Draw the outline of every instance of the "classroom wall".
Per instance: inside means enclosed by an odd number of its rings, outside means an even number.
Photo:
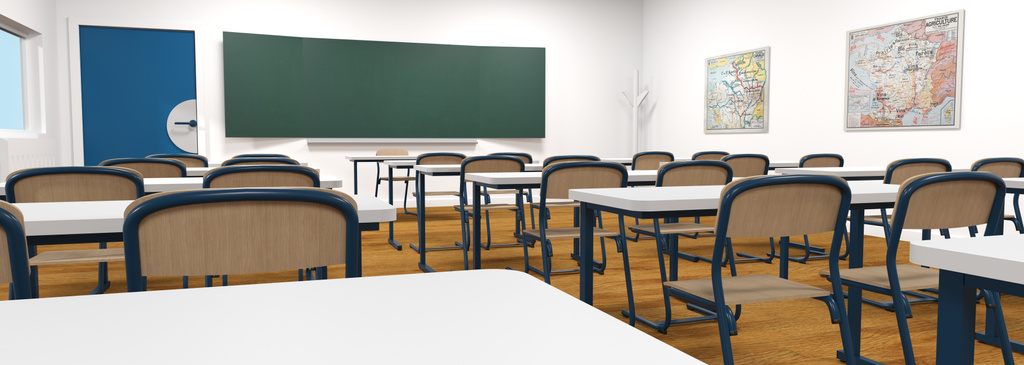
[[[206,141],[200,141],[201,151],[215,161],[246,152],[278,152],[290,155],[345,180],[345,190],[350,192],[352,168],[345,155],[372,155],[378,148],[401,147],[413,152],[452,151],[473,155],[504,151],[526,151],[538,157],[557,154],[584,153],[610,157],[631,156],[630,133],[631,110],[621,92],[632,88],[632,74],[641,64],[643,6],[640,0],[435,0],[241,1],[181,0],[56,0],[59,48],[67,50],[67,18],[103,25],[150,23],[154,25],[195,24],[199,29],[202,77],[199,84],[207,99],[200,101],[200,124],[205,126]],[[224,123],[222,31],[309,37],[471,45],[545,47],[547,60],[546,139],[482,139],[476,144],[309,144],[303,139],[280,139],[224,138]],[[374,167],[369,163],[360,169],[361,192],[372,191]],[[70,80],[64,71],[59,78],[65,95]],[[69,127],[71,121],[62,114],[61,123]],[[61,109],[70,109],[70,103],[62,100]],[[67,56],[62,57],[62,67],[67,70]]]
[[[60,134],[59,115],[59,96],[57,80],[57,21],[55,17],[55,0],[0,0],[0,15],[41,34],[42,40],[42,48],[29,51],[42,52],[41,67],[43,72],[41,96],[42,104],[41,115],[32,121],[40,126],[43,133],[31,138],[17,137],[0,138],[0,177],[6,177],[8,173],[24,168],[42,166],[61,165],[61,152],[67,152],[70,159],[70,151],[62,151],[61,146],[65,141],[70,146],[70,136]]]
[[[883,166],[897,158],[933,156],[947,158],[956,166],[966,167],[978,158],[1001,156],[1024,157],[1019,141],[1024,128],[1020,105],[1024,92],[1018,85],[1015,66],[1024,56],[1024,49],[1015,43],[1023,3],[985,0],[910,0],[896,1],[868,0],[853,2],[806,0],[730,1],[727,6],[714,1],[646,0],[644,6],[643,86],[651,91],[646,112],[650,125],[646,137],[652,148],[669,150],[685,156],[701,150],[724,150],[735,153],[763,153],[776,160],[794,160],[807,153],[831,152],[844,154],[847,166]],[[960,130],[900,131],[844,131],[846,31],[952,11],[965,9],[962,105]],[[703,134],[704,75],[703,62],[706,58],[766,46],[771,46],[769,132],[765,134]]]

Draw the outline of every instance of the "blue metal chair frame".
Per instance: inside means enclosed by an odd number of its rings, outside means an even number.
[[[456,242],[456,246],[463,247],[464,269],[469,271],[469,260],[468,255],[471,244],[470,229],[471,221],[473,213],[473,209],[468,200],[469,193],[465,182],[466,166],[476,161],[487,160],[502,160],[515,162],[519,164],[519,172],[524,171],[525,167],[523,160],[514,156],[506,155],[489,155],[487,156],[477,156],[464,159],[460,168],[460,191],[459,197],[460,203],[457,209],[460,214],[460,219],[462,231],[462,242]],[[518,240],[525,225],[523,212],[523,202],[521,197],[522,191],[520,190],[516,199],[515,224],[515,228],[514,237]],[[489,212],[485,211],[484,215],[486,223],[487,235],[487,249],[491,248],[491,232],[490,227]],[[508,247],[524,245],[524,241],[520,243],[506,244],[500,244],[492,245],[495,247]],[[483,202],[485,204],[490,204],[489,199]],[[486,189],[482,195],[486,196]]]
[[[30,266],[28,260],[28,250],[24,228],[22,222],[17,219],[13,214],[5,209],[0,209],[0,226],[5,232],[9,257],[0,259],[9,260],[13,282],[9,286],[9,299],[28,299],[32,297],[31,281],[30,276]]]
[[[523,245],[524,253],[524,264],[526,272],[533,271],[543,276],[546,283],[550,284],[550,275],[555,274],[579,272],[579,269],[561,270],[551,271],[551,257],[554,252],[546,233],[547,228],[547,220],[546,215],[540,219],[540,233],[538,237],[523,233],[524,238],[528,241],[536,241],[540,243],[543,268],[539,270],[529,264],[529,245]],[[540,210],[548,213],[547,203],[548,177],[557,171],[568,168],[589,167],[603,167],[616,169],[620,171],[622,175],[620,187],[626,187],[628,183],[628,171],[620,164],[611,162],[593,161],[579,161],[575,162],[568,162],[550,166],[543,171],[540,189]],[[604,242],[602,238],[601,243],[602,260],[594,265],[595,271],[602,274],[607,258]],[[580,220],[580,212],[578,206],[574,210],[574,226],[579,228]],[[619,241],[624,235],[623,231],[624,227],[622,215],[619,215],[619,225],[620,233],[615,240]],[[574,239],[574,254],[570,256],[577,260],[581,259],[578,254],[579,239]]]
[[[804,244],[802,245],[790,243],[792,248],[796,248],[804,250],[804,257],[802,258],[789,257],[789,260],[800,263],[806,263],[809,259],[826,258],[830,256],[820,247],[810,245],[808,236],[804,235]],[[829,153],[807,154],[800,159],[798,167],[803,168],[807,161],[818,158],[833,158],[838,160],[838,167],[843,167],[845,162],[843,156],[839,154]],[[839,257],[844,260],[849,254],[845,253]],[[846,240],[848,243],[848,238]]]
[[[433,272],[432,268],[425,264],[425,252],[429,251],[463,249],[462,245],[458,244],[452,246],[436,247],[425,247],[421,250],[419,246],[415,244],[409,244],[410,248],[421,255],[421,268],[426,272]],[[416,178],[415,182],[416,186],[415,191],[417,202],[417,207],[423,207],[425,211],[425,197],[424,193],[426,188],[425,180],[418,171],[415,174]],[[437,152],[433,153],[428,153],[420,154],[416,159],[416,165],[419,165],[423,159],[436,156],[444,156],[457,157],[463,159],[467,158],[464,154],[451,152]],[[418,219],[418,242],[425,243],[425,216],[421,218],[418,215],[420,211],[413,213],[406,211],[406,213],[416,215]]]
[[[101,162],[99,166],[114,167],[119,164],[136,163],[157,163],[173,165],[180,169],[180,176],[183,177],[187,176],[187,171],[185,165],[178,161],[161,158],[114,158],[116,159],[111,159]]]
[[[131,172],[121,169],[103,166],[66,166],[64,167],[45,167],[22,170],[15,172],[8,177],[5,188],[6,200],[11,203],[16,203],[18,199],[14,188],[20,180],[34,176],[57,174],[92,174],[113,175],[123,177],[132,181],[136,188],[136,198],[146,195],[143,179]],[[89,294],[102,294],[110,285],[108,278],[108,264],[104,262],[98,264],[98,284]],[[36,285],[38,274],[37,268],[31,267],[30,272],[30,280],[33,293],[37,291]],[[29,257],[37,255],[37,248],[33,245],[28,245],[27,250]],[[162,160],[178,165],[184,173],[184,165],[177,161],[169,160]],[[105,249],[107,242],[99,242],[99,248]],[[147,160],[145,159],[118,159],[122,160]]]
[[[803,156],[800,160],[798,167],[804,167],[805,163],[809,160],[817,158],[829,157],[838,159],[839,163],[838,167],[842,167],[845,163],[843,156],[839,154],[829,153],[821,153],[817,154],[811,154]]]
[[[523,152],[496,152],[489,155],[510,156],[515,156],[520,158],[524,160],[524,163],[533,163],[533,158],[531,154]],[[532,189],[525,189],[526,199],[525,203],[533,203]],[[531,229],[535,229],[536,225],[536,220],[533,209],[530,209],[531,221]],[[490,203],[490,196],[485,194],[485,203]],[[483,247],[485,249],[489,249],[489,242],[488,245]],[[523,239],[520,235],[517,239]]]
[[[996,187],[996,192],[988,218],[985,235],[996,235],[1003,216],[1003,202],[1005,194],[1005,185],[1002,178],[990,173],[982,172],[948,172],[923,177],[911,182],[900,191],[893,214],[893,223],[887,239],[886,266],[890,289],[883,288],[843,279],[833,280],[838,277],[838,271],[832,270],[830,276],[834,288],[838,284],[850,286],[877,293],[890,295],[897,305],[893,305],[896,314],[904,358],[907,364],[914,364],[914,357],[907,319],[912,317],[910,306],[911,301],[901,289],[897,269],[897,257],[902,230],[911,198],[916,191],[931,184],[953,181],[968,180],[978,180],[992,182]],[[1002,319],[1001,306],[998,296],[983,289],[980,294],[990,305],[998,307],[998,321]],[[1003,346],[1004,358],[1010,347],[1008,337],[1004,335],[998,337],[1006,342]],[[830,259],[830,266],[838,266],[838,261]],[[833,292],[843,293],[841,286]],[[1005,334],[1005,324],[1002,324],[1002,333]],[[837,249],[833,244],[833,253]]]
[[[298,161],[285,157],[236,157],[223,162],[221,166],[229,166],[240,163],[247,162],[260,162],[273,163],[284,164],[299,165]]]
[[[543,166],[546,167],[555,162],[566,159],[583,159],[591,161],[600,161],[600,158],[592,155],[557,155],[555,156],[551,156],[547,158],[543,162]]]
[[[773,237],[769,237],[769,244],[770,250],[766,255],[766,257],[762,257],[744,253],[742,252],[735,252],[735,256],[743,257],[742,259],[734,257],[730,257],[729,260],[734,260],[738,262],[757,261],[768,263],[772,263],[773,258],[780,256],[775,252],[775,243]],[[760,154],[732,154],[722,158],[722,162],[727,162],[732,159],[741,158],[758,158],[764,160],[764,168],[760,175],[767,175],[769,168],[769,159],[766,155]]]
[[[689,161],[677,161],[664,165],[659,171],[656,181],[656,187],[664,186],[664,176],[673,169],[690,166],[714,166],[724,168],[727,172],[726,184],[730,183],[733,179],[731,166],[724,162],[712,160],[693,160]],[[697,255],[691,254],[676,250],[673,259],[682,258],[694,262],[702,261],[711,262],[710,258]],[[655,238],[662,239],[661,246],[659,246],[667,249],[670,245],[666,243],[668,239],[677,240],[677,237],[667,237],[667,235],[663,235]],[[699,235],[679,234],[673,236],[684,236],[695,240]],[[660,223],[655,219],[655,225],[659,225],[656,229],[660,230]],[[694,217],[694,222],[699,224],[699,217]],[[668,251],[662,251],[668,254],[672,253]],[[677,222],[677,219],[672,220]]]
[[[203,167],[209,167],[208,159],[205,157],[197,154],[179,153],[169,153],[167,154],[153,154],[145,157],[150,158],[184,158],[200,160],[203,162]]]
[[[161,210],[187,205],[226,202],[249,201],[297,201],[321,204],[339,211],[346,217],[346,277],[361,277],[361,245],[357,211],[350,203],[340,196],[328,192],[305,189],[284,189],[247,188],[243,189],[219,189],[188,191],[157,197],[140,204],[126,214],[124,227],[125,265],[129,292],[146,291],[146,278],[141,273],[139,241],[139,223],[148,216]],[[318,279],[325,278],[325,274],[318,273]]]
[[[840,232],[844,232],[851,199],[851,194],[848,184],[843,180],[834,176],[810,175],[783,175],[747,180],[733,185],[723,196],[719,205],[714,252],[712,256],[711,280],[713,284],[714,300],[710,301],[695,295],[663,286],[663,294],[666,313],[666,321],[655,322],[634,316],[630,317],[631,325],[635,319],[665,334],[669,325],[673,324],[712,320],[717,320],[725,365],[733,363],[730,335],[737,335],[736,322],[741,315],[742,305],[737,305],[735,313],[725,305],[721,266],[729,263],[731,276],[736,276],[735,261],[730,259],[733,255],[728,230],[733,201],[747,191],[761,187],[785,184],[823,184],[837,187],[842,194],[835,225],[832,246],[829,254],[835,258],[830,261],[830,272],[835,276],[839,271],[838,249],[842,241]],[[839,323],[844,349],[852,349],[852,338],[843,298],[834,293],[842,293],[842,287],[837,283],[832,283],[832,295],[813,298],[825,302],[834,323]],[[676,296],[689,304],[687,308],[706,315],[700,317],[671,320],[670,296]],[[659,254],[659,268],[663,282],[669,280],[666,271],[664,259]],[[780,260],[780,278],[787,278],[787,260]],[[631,294],[629,312],[635,314]],[[857,359],[849,358],[846,363],[855,364]],[[789,237],[783,237],[782,241],[787,242]],[[658,240],[659,245],[663,244],[663,240]],[[787,251],[786,246],[781,246]]]
[[[725,151],[701,151],[693,154],[691,158],[693,160],[698,160],[698,156],[699,157],[703,155],[714,154],[729,155],[729,153]]]

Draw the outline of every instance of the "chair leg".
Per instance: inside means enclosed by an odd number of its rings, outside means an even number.
[[[718,328],[720,337],[723,359],[723,363],[727,365],[732,365],[734,362],[732,351],[729,327],[730,327],[729,320],[727,315],[718,315]],[[730,311],[729,307],[724,305],[718,305],[716,313],[723,314]]]
[[[629,325],[634,327],[636,321],[634,300],[631,280],[631,276],[628,255],[628,244],[621,244],[622,249],[621,252],[622,256],[627,296],[629,314]]]
[[[907,322],[909,303],[904,295],[898,291],[893,292],[894,307],[896,314],[904,358],[906,365],[914,365],[915,361],[909,329],[909,326]]]

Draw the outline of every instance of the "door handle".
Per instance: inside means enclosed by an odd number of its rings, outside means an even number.
[[[191,120],[188,122],[176,122],[173,124],[178,125],[187,125],[191,127],[196,127],[197,125],[197,121],[195,120]]]

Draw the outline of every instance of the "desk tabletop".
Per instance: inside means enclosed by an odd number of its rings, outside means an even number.
[[[202,189],[203,177],[191,177],[159,178],[144,178],[145,193],[153,193],[171,191],[195,189]],[[342,180],[335,176],[324,174],[320,174],[322,188],[338,188],[342,187]],[[6,182],[0,182],[0,196],[5,196],[6,192],[5,188]]]
[[[539,185],[542,178],[542,172],[538,171],[529,171],[525,172],[493,173],[466,173],[466,180],[476,182],[487,184],[500,185],[530,184]],[[643,182],[652,182],[656,181],[657,175],[657,170],[627,170],[628,174],[628,181],[632,183]]]
[[[114,201],[55,202],[51,203],[15,203],[24,215],[27,236],[70,235],[108,233],[118,233],[122,231],[124,212],[131,200]],[[393,206],[371,195],[354,195],[358,209],[360,223],[378,223],[396,220],[396,211]]]
[[[909,257],[910,261],[916,264],[977,276],[986,277],[1024,285],[1024,278],[1021,274],[1024,270],[1024,235],[1010,234],[1011,235],[989,236],[970,238],[962,238],[942,239],[910,242]]]
[[[640,212],[650,212],[717,209],[723,185],[641,188],[576,189],[569,190],[569,199],[625,210]],[[849,181],[852,195],[851,204],[892,203],[897,197],[898,185],[884,184],[879,181]]]
[[[441,165],[408,165],[418,171],[419,171],[429,175],[434,174],[446,174],[453,173],[458,174],[461,170],[461,165],[457,164],[445,164]],[[525,164],[524,167],[525,171],[532,172],[538,172],[543,169],[543,165],[538,163],[532,163],[530,164]]]
[[[415,160],[416,156],[408,155],[383,155],[379,156],[346,156],[345,158],[351,161],[367,162],[372,161],[377,161],[379,162],[393,160]]]
[[[886,171],[886,167],[881,167],[875,166],[873,167],[810,167],[800,168],[796,167],[786,168],[776,168],[775,171],[779,174],[802,174],[825,175],[831,175],[845,178],[850,177],[884,177]]]
[[[118,350],[104,353],[102,361],[113,364],[160,363],[297,363],[318,362],[368,364],[485,362],[499,364],[548,363],[648,363],[703,364],[694,358],[526,274],[505,270],[464,271],[265,284],[21,300],[0,302],[0,321],[9,330],[0,332],[0,342],[17,350],[3,354],[11,363],[76,363],[99,348],[117,343]],[[544,329],[545,337],[524,346],[523,339],[536,334],[537,329]],[[540,311],[522,310],[523,298],[544,308]],[[184,338],[209,346],[175,347]]]

